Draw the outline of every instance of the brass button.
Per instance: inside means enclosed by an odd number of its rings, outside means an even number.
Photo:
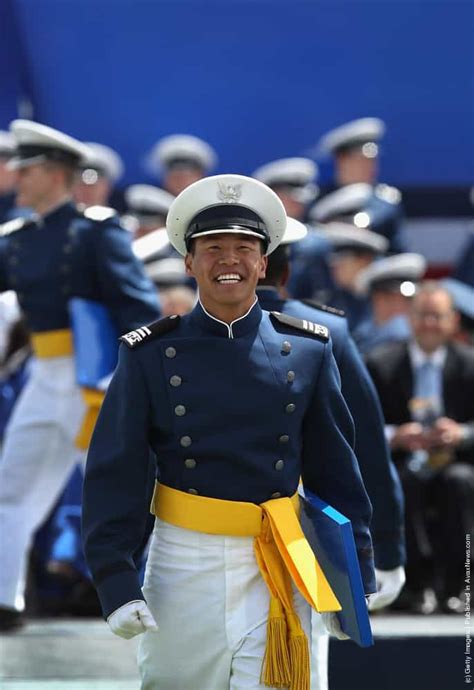
[[[193,495],[198,495],[198,491],[196,489],[192,488],[190,488],[189,490],[188,488],[188,493],[192,494]]]
[[[275,470],[280,471],[284,468],[284,461],[282,460],[278,460],[275,464]]]
[[[191,437],[187,436],[184,436],[180,438],[180,445],[183,447],[188,447],[191,445],[192,441]]]
[[[288,382],[292,382],[296,379],[295,378],[296,375],[294,371],[291,370],[287,372],[287,380]]]
[[[18,264],[18,258],[15,256],[11,256],[9,259],[9,264],[13,266],[19,265]]]
[[[167,347],[165,351],[165,356],[168,358],[174,358],[176,355],[176,350],[175,348],[170,346],[171,347]]]
[[[279,437],[279,442],[283,444],[289,442],[289,436],[285,434]]]
[[[184,405],[177,405],[174,409],[175,415],[178,416],[184,416],[186,413],[186,409]]]
[[[71,253],[72,249],[72,245],[70,244],[65,244],[63,247],[63,253],[67,254]]]
[[[70,270],[70,266],[66,264],[62,264],[60,267],[60,272],[64,274],[68,273]]]
[[[191,458],[187,458],[184,462],[185,467],[188,469],[193,469],[196,467],[197,463],[196,463],[195,459]]]
[[[288,354],[291,350],[291,343],[288,341],[283,341],[281,349],[282,353]]]
[[[287,404],[285,409],[287,413],[292,413],[294,412],[296,408],[295,404],[291,403],[290,403],[288,404]]]
[[[281,493],[279,492],[275,492],[271,495],[271,499],[276,499],[281,497]]]
[[[179,387],[182,383],[182,379],[181,377],[177,375],[172,375],[169,381],[171,386],[175,387]]]

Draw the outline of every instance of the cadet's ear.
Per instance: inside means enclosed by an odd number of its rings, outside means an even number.
[[[266,271],[268,263],[268,257],[266,256],[261,256],[260,263],[259,279],[263,279],[266,275]]]
[[[192,268],[193,259],[193,255],[191,253],[187,253],[184,259],[186,274],[194,277],[194,274]]]

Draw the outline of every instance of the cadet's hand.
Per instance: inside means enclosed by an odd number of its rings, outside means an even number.
[[[391,570],[383,570],[375,569],[377,588],[377,592],[369,596],[369,610],[374,611],[389,605],[397,598],[405,582],[405,571],[403,565]]]
[[[328,633],[334,636],[340,640],[345,640],[349,639],[349,636],[345,634],[342,630],[338,619],[336,613],[332,612],[328,612],[321,614],[324,625]]]
[[[158,627],[144,600],[135,600],[125,604],[113,612],[107,619],[109,626],[113,633],[125,639],[129,639],[146,631],[158,632]]]

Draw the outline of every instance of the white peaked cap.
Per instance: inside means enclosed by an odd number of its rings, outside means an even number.
[[[204,178],[194,183],[181,192],[174,201],[169,211],[166,224],[170,242],[180,254],[186,255],[190,239],[205,235],[228,233],[244,234],[262,239],[267,246],[266,253],[271,253],[282,240],[286,227],[286,214],[282,202],[274,192],[264,184],[252,178],[233,174],[226,174]]]

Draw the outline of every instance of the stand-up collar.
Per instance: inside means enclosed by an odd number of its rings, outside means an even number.
[[[192,323],[205,333],[227,338],[238,338],[243,336],[256,329],[260,323],[262,316],[262,311],[256,298],[255,301],[250,309],[240,317],[229,324],[214,317],[206,310],[199,300],[190,316]]]
[[[36,217],[37,224],[41,226],[45,223],[55,223],[60,220],[63,216],[68,217],[75,209],[75,205],[73,201],[69,198],[64,200],[58,205],[50,209],[43,215],[38,214]]]

